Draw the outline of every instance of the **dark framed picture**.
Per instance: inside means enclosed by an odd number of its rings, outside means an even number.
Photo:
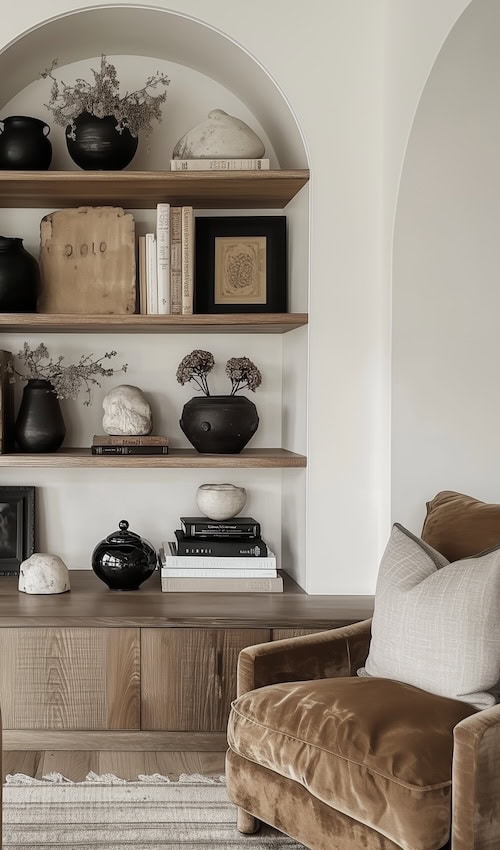
[[[35,488],[28,486],[1,486],[0,491],[0,575],[9,575],[18,574],[21,562],[34,553],[35,544]]]
[[[287,312],[287,240],[285,216],[237,216],[233,217],[197,217],[195,228],[196,250],[194,299],[194,312],[201,314]]]

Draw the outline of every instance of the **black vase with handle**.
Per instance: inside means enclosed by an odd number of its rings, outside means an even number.
[[[61,445],[64,439],[66,430],[59,401],[50,381],[42,379],[29,379],[24,389],[21,403],[15,425],[14,433],[17,446],[23,452],[31,452],[36,453],[56,451]]]
[[[0,312],[21,313],[36,312],[37,300],[40,278],[38,262],[31,254],[24,249],[22,238],[0,236]]]
[[[84,111],[74,121],[75,128],[73,133],[70,125],[66,129],[66,141],[69,154],[75,163],[84,170],[121,170],[129,164],[135,155],[138,144],[138,138],[131,135],[130,131],[126,128],[120,131],[116,130],[117,120],[112,116],[107,116],[100,118]]]
[[[205,396],[195,397],[185,404],[179,424],[184,433],[197,451],[201,453],[212,453],[229,454],[241,452],[256,431],[259,423],[259,418],[255,404],[246,397],[237,395],[226,395],[224,396]]]
[[[11,116],[0,121],[0,169],[19,170],[48,170],[52,157],[52,148],[51,143],[47,137],[51,128],[42,120],[27,116]]]

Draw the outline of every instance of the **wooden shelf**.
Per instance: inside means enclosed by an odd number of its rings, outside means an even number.
[[[203,468],[291,468],[306,467],[306,456],[279,448],[255,449],[245,449],[239,454],[201,454],[193,449],[172,449],[168,455],[110,456],[102,456],[92,455],[89,448],[64,448],[54,453],[13,453],[0,455],[0,467],[79,468]]]
[[[93,315],[26,314],[0,313],[0,331],[30,333],[62,333],[69,332],[90,333],[234,333],[273,333],[280,334],[308,324],[308,313],[227,314],[197,315],[188,316],[166,315]]]
[[[57,208],[84,205],[109,205],[130,208],[155,208],[157,203],[166,202],[176,205],[190,204],[197,209],[247,209],[270,208],[283,209],[309,180],[309,170],[301,169],[246,172],[181,172],[159,171],[124,171],[114,172],[90,171],[0,171],[0,207],[34,208],[39,207]]]

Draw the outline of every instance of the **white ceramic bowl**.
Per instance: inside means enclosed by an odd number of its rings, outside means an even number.
[[[246,503],[247,497],[245,488],[230,484],[203,484],[198,488],[196,496],[196,503],[201,513],[210,519],[217,520],[226,520],[234,517],[242,510]]]

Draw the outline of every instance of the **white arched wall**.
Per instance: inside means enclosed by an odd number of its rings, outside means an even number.
[[[498,435],[500,427],[500,404],[498,388],[500,289],[499,285],[500,109],[498,105],[500,8],[496,0],[475,0],[460,18],[447,39],[428,78],[412,128],[401,183],[394,241],[393,325],[393,518],[419,533],[425,513],[425,504],[437,491],[447,489],[468,493],[486,501],[500,501]]]
[[[295,383],[307,368],[309,389],[293,401],[284,387],[285,429],[300,406],[307,409],[307,504],[287,515],[288,503],[284,493],[284,522],[294,543],[296,519],[307,517],[306,557],[299,566],[308,590],[314,593],[372,593],[380,554],[386,539],[390,518],[390,377],[392,228],[402,161],[413,116],[428,73],[446,36],[470,0],[378,0],[313,0],[313,4],[290,4],[289,0],[253,0],[252,5],[223,0],[158,0],[156,11],[192,17],[240,47],[239,60],[244,52],[269,74],[285,94],[278,108],[284,110],[290,102],[305,140],[312,174],[310,249],[309,351],[307,359],[289,333],[283,341],[284,375]],[[27,0],[11,6],[2,23],[2,42],[8,50],[23,35],[55,18],[80,12],[80,0]],[[273,138],[282,166],[306,164],[285,156],[287,139],[280,140],[279,133],[250,98],[260,96],[259,87],[246,95],[241,86],[237,92]],[[267,474],[253,478],[259,496],[252,506],[272,517],[275,505],[270,496],[277,482]],[[82,515],[71,519],[63,536],[80,535],[82,524],[93,519],[83,503]],[[132,47],[114,42],[108,28],[106,39],[94,52],[134,52]],[[220,63],[231,78],[212,77],[232,89],[238,75],[223,51]],[[143,479],[142,473],[134,480],[139,488],[152,486],[155,497],[165,498],[163,483]],[[264,78],[265,100],[272,114],[279,105]],[[14,88],[27,84],[45,63],[40,60]],[[18,483],[28,483],[35,478],[28,470],[16,476]],[[66,506],[60,502],[53,507],[59,521],[64,518]],[[290,115],[275,122],[288,133]],[[54,43],[50,40],[43,55],[54,58]],[[20,65],[31,58],[19,52]],[[108,3],[96,1],[95,6],[107,8]],[[140,27],[132,36],[141,39]],[[136,505],[132,493],[127,504]],[[125,481],[114,479],[124,490]]]

